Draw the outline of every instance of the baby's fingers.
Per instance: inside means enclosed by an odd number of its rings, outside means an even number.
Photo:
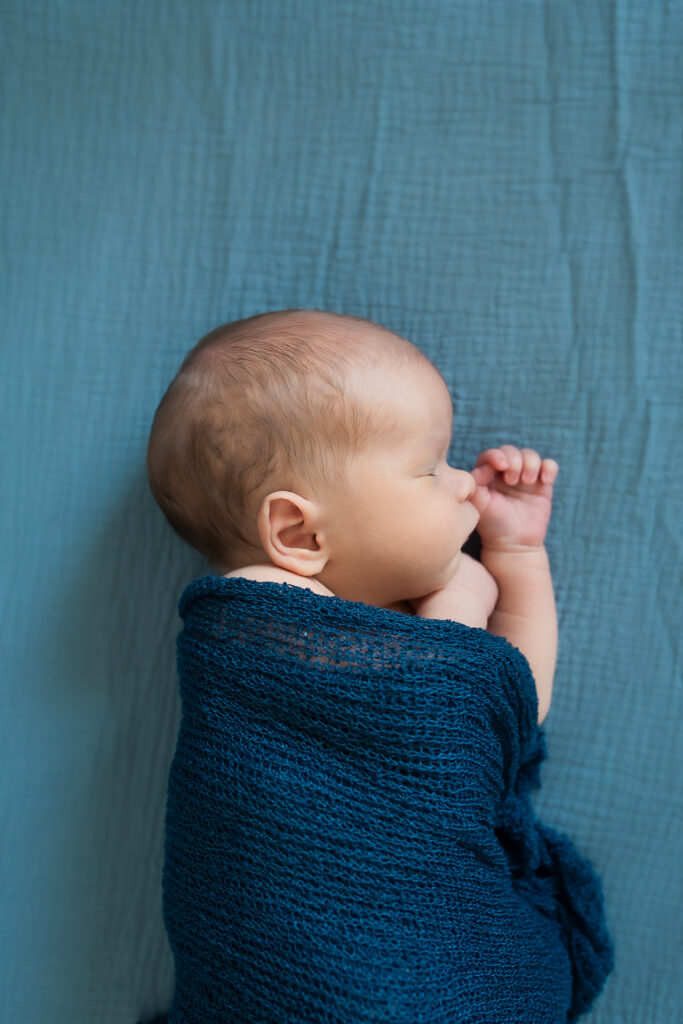
[[[502,473],[504,482],[510,486],[515,486],[519,483],[534,485],[537,481],[546,484],[553,484],[559,470],[558,464],[552,459],[541,460],[540,455],[534,450],[526,448],[521,450],[511,445],[503,445],[498,448],[488,449],[478,457],[473,475],[479,484],[487,485],[497,472]]]
[[[478,457],[475,464],[475,468],[485,466],[492,466],[494,471],[504,471],[508,466],[508,460],[501,448],[491,448],[481,453]]]
[[[554,484],[556,478],[560,468],[555,460],[549,459],[544,459],[541,465],[541,474],[540,478],[543,483]]]
[[[503,471],[507,463],[503,462],[503,456],[499,449],[489,449],[478,456],[475,466],[472,470],[472,474],[478,486],[487,486],[495,477],[498,471]]]
[[[522,455],[518,449],[510,445],[504,445],[498,448],[489,449],[479,455],[474,468],[482,467],[488,471],[485,475],[486,479],[481,481],[487,483],[498,472],[504,474],[504,479],[506,483],[513,485],[518,482],[523,462]]]
[[[523,463],[521,470],[520,479],[522,483],[531,484],[535,483],[538,477],[541,466],[541,460],[540,456],[536,451],[529,449],[522,449]]]

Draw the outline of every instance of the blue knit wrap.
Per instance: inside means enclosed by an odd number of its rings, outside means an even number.
[[[187,586],[178,605],[184,626],[176,640],[183,716],[168,785],[163,896],[164,919],[175,961],[175,991],[168,1024],[558,1024],[578,1019],[600,993],[613,962],[599,879],[568,838],[537,821],[529,799],[546,752],[533,678],[525,656],[503,638],[450,621],[423,619],[282,584],[206,575]]]

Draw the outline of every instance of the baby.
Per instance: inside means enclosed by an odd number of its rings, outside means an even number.
[[[174,529],[219,571],[191,582],[178,603],[184,626],[176,644],[183,713],[168,784],[163,892],[164,919],[175,962],[175,993],[167,1024],[320,1023],[448,1024],[453,1020],[538,1024],[569,1024],[590,1006],[613,965],[598,878],[568,839],[536,819],[528,796],[546,752],[540,724],[550,707],[557,646],[556,610],[545,540],[558,464],[509,443],[481,452],[471,472],[448,465],[454,411],[444,378],[416,346],[377,323],[315,310],[284,310],[227,324],[203,338],[186,358],[157,409],[148,445],[150,488]],[[480,562],[461,550],[476,527],[482,543]]]
[[[187,356],[157,409],[150,438],[147,463],[151,490],[173,528],[225,576],[288,583],[328,595],[428,618],[453,620],[504,637],[526,655],[538,690],[539,723],[550,708],[557,647],[557,620],[549,562],[544,545],[558,465],[531,449],[506,444],[482,452],[470,473],[447,463],[454,414],[447,385],[436,367],[411,342],[368,320],[326,312],[294,309],[262,314],[218,328],[203,338]],[[476,526],[482,543],[480,563],[460,550]]]

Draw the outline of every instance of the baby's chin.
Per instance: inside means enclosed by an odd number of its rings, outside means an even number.
[[[458,570],[464,554],[463,550],[458,550],[452,558],[444,567],[439,576],[438,580],[431,589],[435,590],[444,586],[449,582]]]
[[[444,569],[444,574],[446,578],[446,581],[451,578],[454,573],[457,569],[462,559],[463,553],[462,549],[459,549]]]
[[[450,581],[457,571],[463,553],[459,550],[441,569],[423,582],[416,590],[420,589],[405,601],[418,600],[442,588]]]

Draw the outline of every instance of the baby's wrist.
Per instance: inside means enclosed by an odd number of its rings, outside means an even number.
[[[483,593],[469,588],[462,588],[461,598],[456,590],[453,603],[453,611],[459,613],[453,617],[465,624],[474,627],[485,629],[492,610],[491,604]]]
[[[482,542],[481,551],[504,553],[529,553],[545,551],[545,544],[527,544],[508,542],[490,542],[488,543]]]
[[[482,544],[480,555],[482,563],[491,564],[537,565],[546,565],[548,561],[548,556],[545,545],[511,545],[491,546]]]
[[[500,588],[509,589],[510,586],[523,584],[533,585],[535,581],[541,581],[550,575],[550,563],[546,547],[520,547],[490,548],[482,546],[480,556],[482,564],[496,580]]]

